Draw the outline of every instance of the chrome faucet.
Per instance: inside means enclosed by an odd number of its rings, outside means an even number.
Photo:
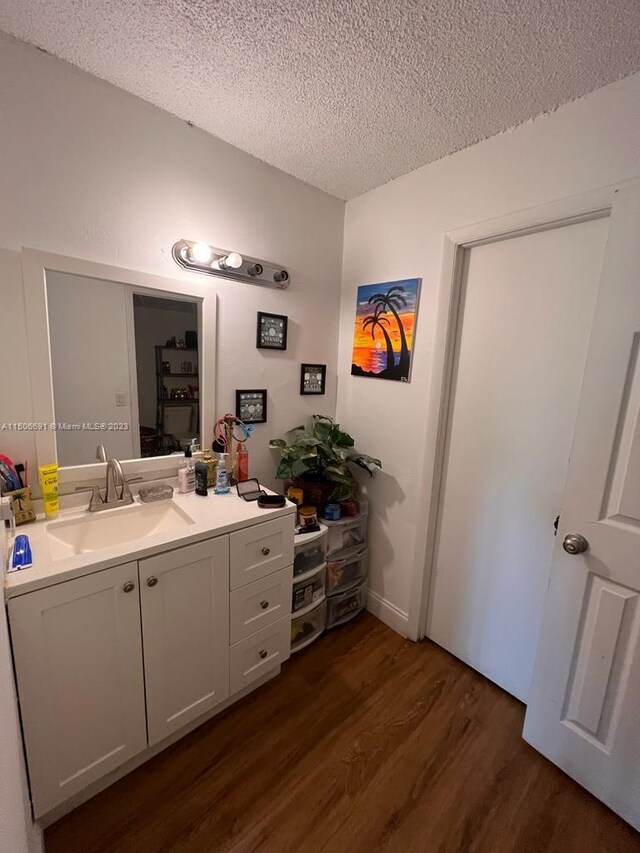
[[[122,468],[120,463],[117,459],[113,458],[107,460],[106,467],[106,484],[105,503],[111,503],[123,499],[125,480]],[[118,486],[120,486],[120,495],[118,495]],[[128,501],[130,503],[132,499]]]
[[[113,458],[106,460],[106,485],[104,491],[95,485],[83,487],[76,487],[75,492],[92,492],[88,508],[88,512],[96,512],[117,507],[127,506],[135,501],[128,483],[142,480],[141,476],[129,480],[125,478],[120,461]]]

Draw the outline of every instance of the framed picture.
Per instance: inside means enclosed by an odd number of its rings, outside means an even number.
[[[300,391],[300,395],[325,395],[326,373],[326,365],[320,364],[301,364]]]
[[[279,350],[286,350],[287,346],[287,333],[288,317],[283,315],[279,315],[262,312],[257,312],[257,329],[256,348]]]
[[[421,282],[418,278],[358,286],[351,371],[351,375],[408,382],[410,377],[416,316]]]
[[[236,416],[245,423],[249,424],[264,423],[267,421],[267,393],[266,389],[260,389],[258,390],[236,390]]]

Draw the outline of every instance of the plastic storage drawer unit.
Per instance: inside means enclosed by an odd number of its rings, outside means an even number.
[[[352,548],[337,553],[328,559],[326,570],[326,595],[334,595],[352,587],[366,576],[367,549],[365,545],[358,545]]]
[[[356,586],[344,592],[331,597],[327,599],[327,620],[326,624],[327,628],[331,628],[348,621],[360,612],[364,608],[366,603],[367,587],[366,579]]]
[[[293,571],[295,577],[299,575],[304,575],[323,565],[326,561],[327,547],[327,528],[323,524],[319,532],[308,534],[299,534],[295,537]]]
[[[293,616],[291,622],[291,653],[296,652],[308,645],[320,636],[326,627],[326,601],[322,601],[319,605],[309,612],[299,616]]]

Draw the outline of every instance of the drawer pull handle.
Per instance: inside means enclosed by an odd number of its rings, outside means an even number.
[[[269,603],[267,600],[263,600],[262,602],[261,600],[260,607],[264,610],[265,610],[269,607]]]
[[[152,576],[147,579],[147,585],[150,587],[157,585],[158,581],[157,577]]]
[[[267,657],[268,653],[266,649],[262,649],[259,653],[260,658],[264,660]]]
[[[125,593],[129,593],[133,591],[135,589],[135,585],[133,582],[129,581],[123,585],[123,590]]]
[[[261,551],[264,556],[268,556],[270,553],[270,548],[266,546],[262,548]]]

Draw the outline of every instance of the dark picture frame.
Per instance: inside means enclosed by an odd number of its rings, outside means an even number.
[[[236,416],[245,423],[250,424],[265,423],[267,420],[267,389],[248,389],[246,390],[236,390]],[[258,413],[254,414],[249,411],[249,406],[257,404],[260,407]]]
[[[309,363],[307,364],[301,364],[300,381],[300,395],[324,395],[326,388],[326,364]],[[309,378],[309,374],[314,374],[310,377]]]
[[[264,312],[257,312],[256,348],[260,349],[277,350],[281,351],[287,349],[287,340],[288,318],[286,315],[281,315]]]

